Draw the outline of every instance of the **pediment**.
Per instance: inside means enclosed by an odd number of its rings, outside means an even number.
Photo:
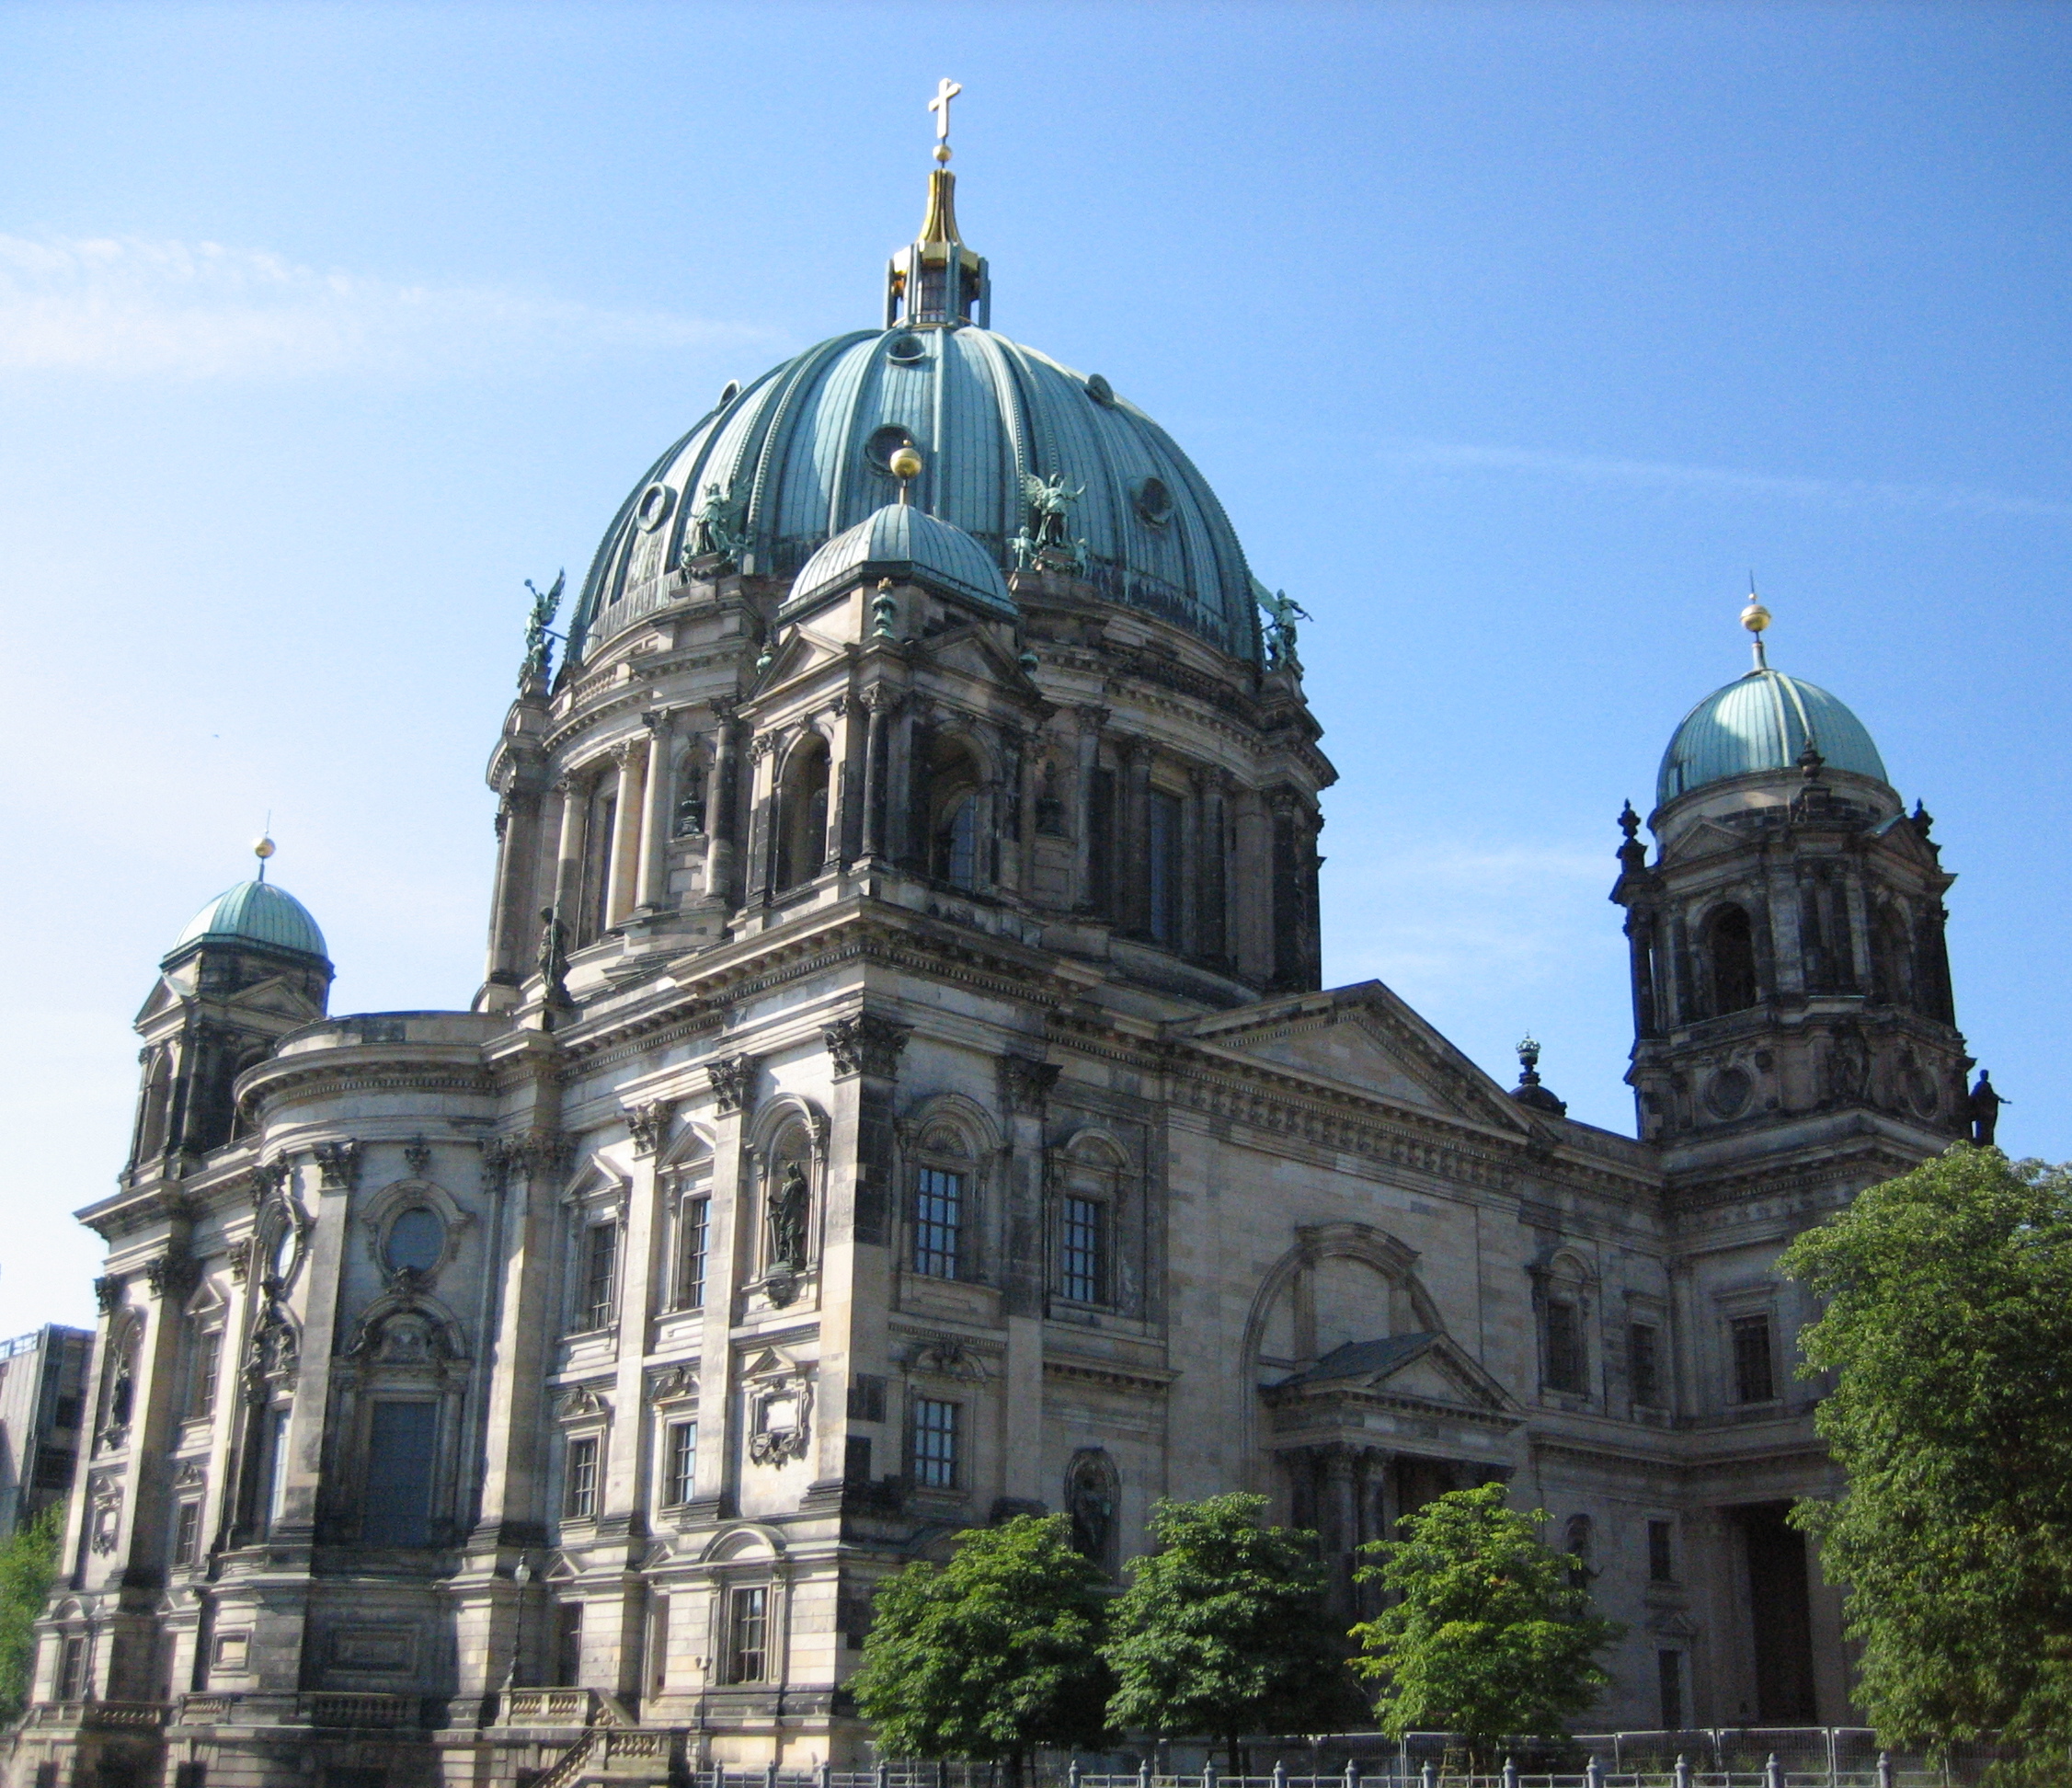
[[[849,654],[844,643],[822,636],[807,627],[795,625],[777,646],[775,657],[761,681],[761,690],[767,692],[830,663],[847,664]]]
[[[1499,1381],[1447,1334],[1437,1332],[1343,1344],[1308,1367],[1266,1389],[1283,1398],[1328,1396],[1336,1393],[1379,1393],[1440,1406],[1485,1414],[1515,1415],[1517,1405]]]
[[[308,1022],[324,1015],[322,1010],[283,977],[270,977],[239,991],[221,1003],[229,1010],[292,1017]]]
[[[1040,700],[1040,693],[1011,655],[1001,648],[989,632],[976,623],[967,623],[923,638],[921,643],[933,667],[940,673],[963,676],[993,686],[1003,686]]]
[[[1667,860],[1680,862],[1713,854],[1746,849],[1750,842],[1747,835],[1729,829],[1710,819],[1698,821],[1677,840],[1673,848],[1665,854]]]
[[[1526,1116],[1502,1088],[1380,982],[1372,981],[1320,994],[1299,995],[1242,1007],[1174,1026],[1174,1033],[1211,1049],[1251,1057],[1384,1102],[1524,1134],[1532,1128]]]

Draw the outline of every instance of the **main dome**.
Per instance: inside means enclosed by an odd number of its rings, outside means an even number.
[[[1260,648],[1251,574],[1232,528],[1206,480],[1162,428],[1107,385],[979,325],[863,330],[823,341],[734,391],[659,458],[621,508],[590,567],[570,627],[569,663],[671,598],[670,572],[715,541],[745,574],[788,578],[820,546],[895,499],[899,489],[887,463],[901,444],[918,447],[924,465],[910,494],[916,506],[971,536],[1002,570],[1016,565],[1015,538],[1032,532],[1028,480],[1060,481],[1070,493],[1063,520],[1089,582],[1105,598],[1176,622],[1234,657],[1256,661]]]
[[[1679,725],[1664,756],[1658,774],[1657,808],[1703,786],[1748,774],[1792,771],[1809,742],[1830,767],[1890,784],[1881,757],[1864,724],[1837,697],[1810,682],[1765,667],[1749,672],[1700,702]]]

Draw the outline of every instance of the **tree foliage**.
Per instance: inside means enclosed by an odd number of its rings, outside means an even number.
[[[51,1506],[31,1522],[22,1524],[0,1547],[0,1723],[10,1723],[20,1714],[27,1700],[34,1657],[33,1622],[41,1615],[53,1581],[63,1521],[63,1503]]]
[[[1066,1516],[1019,1516],[997,1527],[966,1531],[946,1566],[917,1562],[878,1586],[875,1619],[853,1687],[863,1716],[874,1723],[888,1755],[1010,1761],[1017,1768],[1035,1747],[1098,1743],[1111,1680],[1100,1656],[1104,1609],[1097,1569],[1071,1547]]]
[[[1362,1649],[1354,1668],[1383,1684],[1376,1710],[1383,1730],[1393,1738],[1414,1728],[1461,1733],[1478,1767],[1492,1767],[1495,1745],[1505,1735],[1551,1735],[1591,1706],[1608,1679],[1596,1655],[1621,1635],[1620,1625],[1592,1614],[1588,1591],[1572,1580],[1580,1562],[1549,1548],[1538,1538],[1546,1512],[1524,1513],[1505,1507],[1505,1486],[1494,1484],[1444,1495],[1402,1520],[1405,1539],[1374,1542],[1362,1550],[1378,1562],[1363,1568],[1360,1580],[1379,1582],[1397,1598],[1378,1618],[1352,1629]]]
[[[1313,1532],[1261,1526],[1265,1496],[1231,1493],[1191,1503],[1160,1501],[1150,1522],[1160,1550],[1129,1562],[1130,1585],[1113,1606],[1107,1656],[1118,1684],[1107,1712],[1114,1725],[1165,1735],[1202,1735],[1225,1741],[1234,1774],[1243,1772],[1238,1745],[1246,1734],[1331,1731],[1357,1708],[1345,1675],[1345,1638],[1326,1612],[1323,1575]]]
[[[1797,1239],[1780,1265],[1826,1301],[1826,1314],[1800,1335],[1808,1368],[1837,1374],[1815,1422],[1847,1480],[1838,1501],[1800,1503],[1792,1519],[1820,1541],[1822,1573],[1846,1588],[1849,1632],[1864,1645],[1858,1697],[1888,1743],[1942,1744],[1999,1731],[2031,1760],[2002,1772],[2002,1780],[2062,1780],[2066,1747],[2072,1742],[2072,1168],[2009,1161],[1997,1151],[1958,1144],[1940,1158],[1860,1195],[1851,1208]]]

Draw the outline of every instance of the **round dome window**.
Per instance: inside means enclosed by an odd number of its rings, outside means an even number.
[[[1113,407],[1116,401],[1116,395],[1110,384],[1104,375],[1095,372],[1087,378],[1085,387],[1088,396],[1097,404],[1105,407]]]
[[[636,507],[636,522],[644,532],[653,532],[665,522],[673,508],[674,493],[665,484],[652,484],[642,493]]]
[[[1148,476],[1133,482],[1130,494],[1133,506],[1139,516],[1149,523],[1162,526],[1170,520],[1173,506],[1172,493],[1163,481],[1155,476]]]
[[[442,1220],[431,1209],[418,1206],[399,1213],[390,1227],[383,1254],[391,1269],[427,1273],[435,1268],[443,1255],[446,1232]]]
[[[889,475],[892,457],[903,448],[914,445],[910,430],[898,425],[887,424],[878,428],[868,437],[864,451],[867,461],[877,471]]]
[[[918,335],[904,333],[892,338],[887,348],[887,357],[897,363],[910,365],[918,363],[926,358],[926,344]]]

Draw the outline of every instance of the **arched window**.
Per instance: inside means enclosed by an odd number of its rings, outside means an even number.
[[[1752,925],[1747,911],[1737,905],[1726,905],[1711,918],[1706,931],[1711,966],[1714,1014],[1722,1014],[1746,1009],[1757,1003],[1758,991]]]
[[[1888,903],[1880,908],[1872,931],[1873,962],[1879,1000],[1895,1006],[1910,1007],[1915,1003],[1915,968],[1913,942],[1906,917],[1897,906]]]
[[[816,735],[798,744],[785,762],[780,804],[775,888],[780,893],[818,875],[826,854],[830,774],[830,758],[826,742]]]
[[[1591,1580],[1597,1574],[1593,1568],[1592,1550],[1594,1535],[1592,1519],[1587,1514],[1578,1514],[1571,1517],[1566,1525],[1564,1550],[1572,1560],[1568,1572],[1571,1587],[1586,1590]]]
[[[979,774],[968,751],[953,740],[940,741],[930,765],[927,812],[930,875],[932,878],[968,891],[977,890],[979,878]]]

